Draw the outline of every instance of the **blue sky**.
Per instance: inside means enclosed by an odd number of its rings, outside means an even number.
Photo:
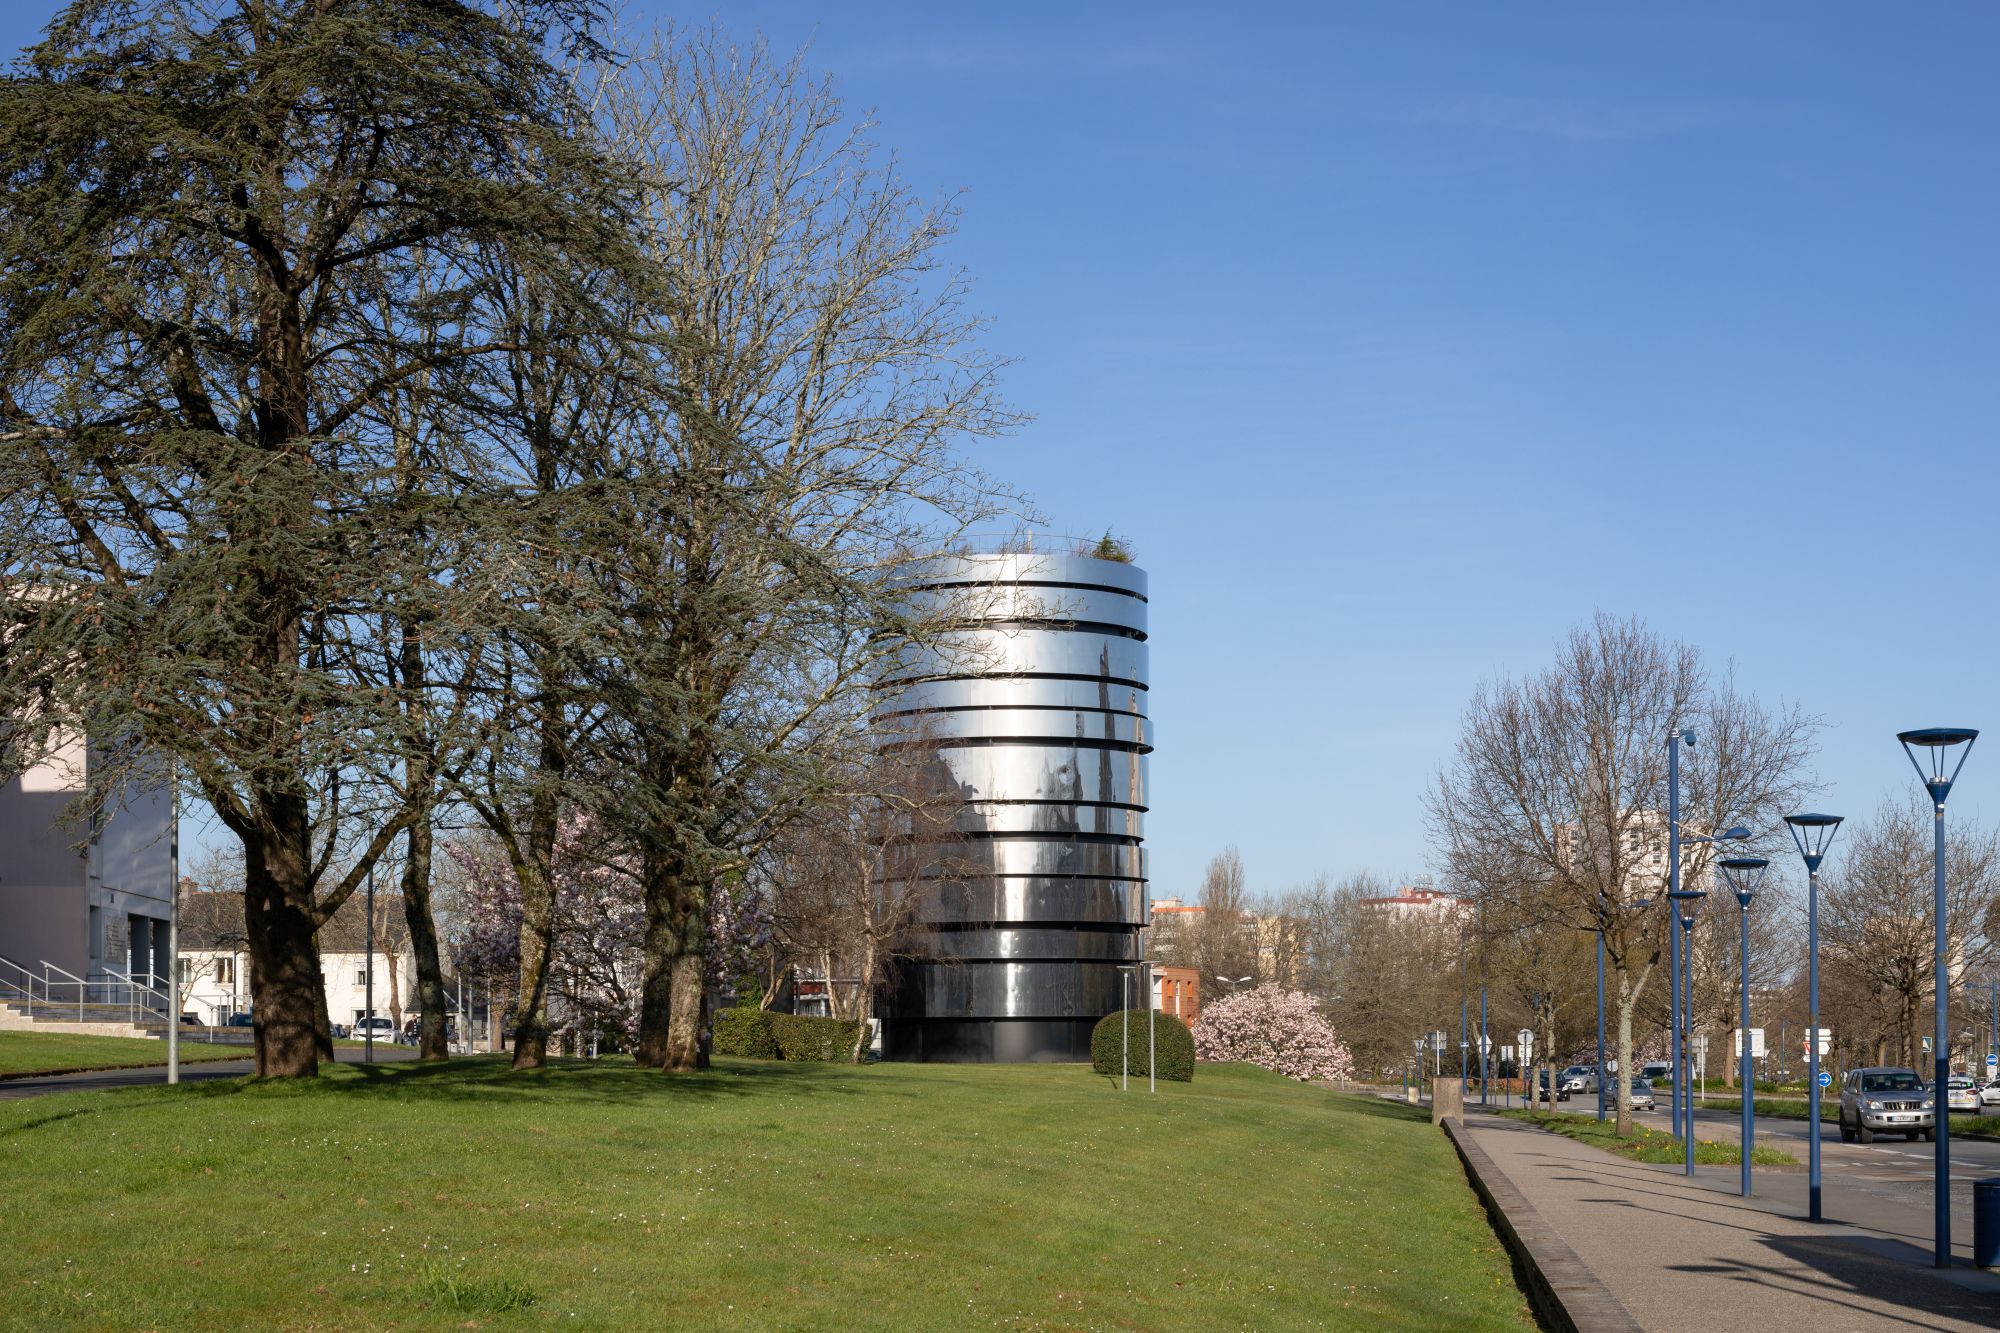
[[[1480,679],[1538,669],[1567,628],[1604,608],[1699,645],[1749,691],[1824,715],[1821,806],[1856,815],[1915,785],[1892,732],[1934,724],[2000,726],[1993,588],[1999,181],[1991,166],[2000,10],[1961,5],[1371,6],[750,4],[727,8],[730,31],[810,51],[923,192],[960,192],[965,218],[951,255],[969,269],[1027,428],[980,451],[988,468],[1031,493],[1058,531],[1124,533],[1152,577],[1155,754],[1150,835],[1156,895],[1192,891],[1208,855],[1239,844],[1255,888],[1278,891],[1319,871],[1421,872],[1428,857],[1421,798]],[[1953,814],[2000,813],[2000,733],[1969,764]],[[41,19],[17,4],[0,25],[18,47]],[[635,0],[633,17],[703,15]]]

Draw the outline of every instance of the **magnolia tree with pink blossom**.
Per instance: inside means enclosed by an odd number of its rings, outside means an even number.
[[[1318,1011],[1317,1002],[1306,993],[1265,984],[1204,1007],[1193,1029],[1197,1058],[1210,1061],[1240,1061],[1259,1065],[1300,1081],[1352,1079],[1354,1072],[1352,1055]]]

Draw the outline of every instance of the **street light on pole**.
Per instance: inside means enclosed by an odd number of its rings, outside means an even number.
[[[1818,876],[1826,853],[1844,817],[1818,813],[1802,813],[1784,817],[1808,870],[1809,1002],[1808,1054],[1809,1130],[1809,1221],[1822,1221],[1820,1085],[1819,1055],[1821,1043],[1817,949],[1817,902]]]
[[[1719,866],[1740,907],[1741,929],[1741,970],[1739,1079],[1742,1122],[1740,1137],[1741,1178],[1740,1192],[1743,1197],[1750,1196],[1754,1126],[1754,1087],[1750,1009],[1748,910],[1769,864],[1765,857],[1730,857],[1721,859]]]
[[[1947,958],[1945,802],[1979,732],[1974,728],[1925,728],[1898,733],[1898,738],[1934,804],[1934,969],[1935,1015],[1933,1104],[1935,1108],[1934,1265],[1943,1269],[1951,1265],[1949,1194],[1948,1072],[1948,977]],[[1963,744],[1955,764],[1950,762],[1950,752]],[[1918,749],[1924,750],[1928,763],[1919,759]]]
[[[1677,957],[1683,965],[1691,958],[1691,936],[1696,913],[1707,894],[1702,890],[1676,890],[1669,893],[1671,918],[1668,929],[1682,941]],[[1684,1040],[1677,1044],[1676,1086],[1681,1089],[1676,1130],[1683,1138],[1685,1150],[1685,1174],[1694,1175],[1693,1100],[1684,1072],[1688,1066]],[[1676,1013],[1675,1022],[1684,1039],[1691,1026],[1691,974],[1677,990],[1687,1002],[1687,1014]],[[1673,918],[1679,919],[1680,931],[1673,932]]]

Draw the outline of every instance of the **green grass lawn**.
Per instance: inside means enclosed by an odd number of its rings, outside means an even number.
[[[1202,1066],[1194,1082],[1129,1093],[1077,1066],[833,1066],[724,1061],[703,1074],[670,1078],[615,1060],[515,1075],[497,1058],[340,1068],[304,1084],[236,1080],[0,1103],[0,1187],[8,1201],[8,1243],[0,1249],[0,1328],[343,1329],[502,1327],[1136,1328],[1533,1329],[1502,1250],[1445,1139],[1417,1110],[1307,1087],[1243,1066]]]
[[[30,1031],[0,1031],[0,1078],[79,1071],[162,1065],[167,1063],[167,1048],[164,1039],[89,1036]],[[249,1046],[181,1041],[178,1055],[183,1062],[248,1058],[253,1054]]]
[[[1530,1123],[1642,1163],[1667,1164],[1685,1162],[1685,1149],[1680,1140],[1671,1134],[1635,1124],[1632,1138],[1617,1138],[1615,1120],[1598,1121],[1594,1114],[1584,1115],[1522,1110],[1504,1110],[1497,1114]],[[1735,1143],[1721,1143],[1695,1138],[1695,1163],[1709,1165],[1740,1165],[1741,1148]],[[1752,1146],[1752,1165],[1789,1166],[1798,1164],[1791,1154],[1770,1147]]]

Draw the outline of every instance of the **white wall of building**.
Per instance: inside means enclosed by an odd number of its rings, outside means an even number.
[[[182,950],[182,1011],[209,1023],[220,1023],[231,1013],[250,1011],[249,956],[246,949]],[[331,1021],[348,1026],[366,1015],[365,951],[324,953],[321,960]],[[374,1014],[400,1021],[418,1011],[413,957],[407,952],[394,956],[376,952],[374,980]],[[392,1008],[392,973],[397,1004]]]

